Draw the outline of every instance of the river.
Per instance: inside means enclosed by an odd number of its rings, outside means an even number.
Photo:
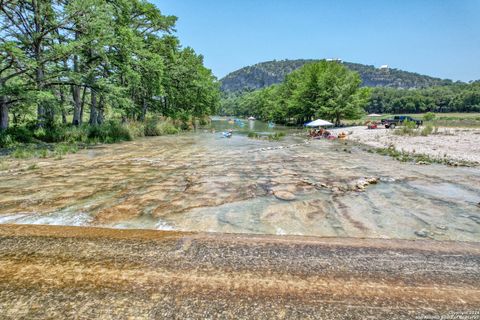
[[[387,157],[364,151],[362,147],[355,144],[322,140],[308,141],[299,131],[282,128],[269,128],[265,123],[245,121],[243,127],[216,119],[212,125],[218,130],[214,133],[209,129],[172,136],[144,138],[130,142],[108,145],[99,145],[59,159],[9,160],[10,168],[0,171],[0,223],[19,224],[44,224],[120,228],[239,233],[278,234],[348,237],[480,241],[480,169],[402,163]],[[289,133],[280,142],[247,138],[248,130],[265,135],[278,131]],[[375,178],[377,183],[366,186],[364,191],[357,190],[355,185],[368,178]],[[223,138],[220,131],[231,127],[235,130],[232,138]]]

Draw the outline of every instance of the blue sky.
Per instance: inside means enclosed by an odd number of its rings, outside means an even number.
[[[244,66],[275,59],[318,58],[339,58],[345,61],[369,64],[377,66],[387,64],[391,67],[449,79],[466,81],[480,79],[480,0],[402,0],[367,1],[339,0],[335,1],[283,0],[152,0],[164,14],[176,15],[179,19],[177,23],[177,35],[184,46],[190,46],[205,57],[205,64],[220,78],[228,73]]]

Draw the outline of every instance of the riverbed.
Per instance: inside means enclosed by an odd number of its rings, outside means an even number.
[[[283,130],[289,134],[280,141],[247,138],[246,132],[253,130],[265,135],[283,128],[266,129],[247,123],[245,128],[231,126],[235,130],[232,138],[224,138],[219,130],[228,128],[230,124],[220,121],[215,132],[207,129],[179,135],[147,138],[111,145],[99,145],[59,159],[10,160],[0,174],[0,223],[17,224],[40,224],[118,228],[234,233],[404,239],[422,239],[480,241],[480,168],[455,168],[442,165],[421,166],[410,163],[401,163],[391,158],[366,152],[359,146],[347,142],[309,141],[296,131]],[[376,182],[358,189],[369,178]]]

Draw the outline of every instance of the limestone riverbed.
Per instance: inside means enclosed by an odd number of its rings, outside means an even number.
[[[291,135],[278,142],[249,139],[246,135],[236,134],[230,139],[222,138],[220,134],[199,132],[188,134],[151,138],[111,145],[102,145],[57,159],[9,160],[0,173],[0,223],[17,224],[42,224],[184,231],[318,236],[323,237],[346,237],[480,241],[480,168],[456,168],[439,165],[422,166],[399,162],[387,157],[366,152],[359,146],[329,141],[306,141],[301,135]]]

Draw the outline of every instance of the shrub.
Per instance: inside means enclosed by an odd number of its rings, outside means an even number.
[[[417,126],[415,122],[406,120],[406,121],[403,122],[403,125],[394,131],[394,134],[399,135],[412,135],[410,136],[418,135],[418,131],[416,130],[416,126]]]
[[[423,136],[427,136],[431,134],[434,130],[433,126],[430,124],[428,124],[422,129],[420,134]]]
[[[427,112],[423,117],[423,120],[426,121],[432,121],[434,120],[436,116],[435,114],[431,112]]]
[[[0,148],[9,148],[14,146],[15,144],[15,142],[11,135],[5,132],[0,132]]]
[[[88,140],[88,127],[82,126],[78,127],[72,126],[74,127],[68,127],[64,129],[63,130],[62,134],[57,141],[60,141],[68,143],[74,143],[79,142],[86,143]]]
[[[277,141],[281,139],[281,138],[285,136],[285,133],[283,132],[277,132],[273,134],[268,136],[268,139],[271,140]]]
[[[157,130],[159,130],[160,134],[161,135],[165,135],[176,134],[180,132],[180,129],[175,126],[171,122],[167,121],[165,121],[157,124]]]
[[[145,127],[143,123],[142,122],[138,122],[134,121],[123,125],[129,132],[132,139],[139,137],[144,137],[145,135]]]
[[[26,128],[27,127],[20,126],[22,127],[15,127],[9,128],[4,132],[0,135],[9,135],[10,137],[10,142],[13,144],[17,142],[20,143],[31,143],[34,139],[33,135],[33,131]]]
[[[92,140],[107,143],[112,143],[122,141],[132,141],[133,137],[131,132],[127,126],[113,121],[111,121],[104,124],[96,126],[90,126],[88,129],[88,138]]]
[[[43,128],[38,128],[33,132],[34,137],[40,140],[44,141],[47,135],[47,134],[46,130],[42,127]]]
[[[11,155],[15,158],[18,159],[26,159],[31,158],[35,156],[35,151],[30,147],[18,147],[13,151]]]
[[[58,158],[60,159],[65,155],[69,153],[74,153],[78,152],[78,148],[76,145],[66,144],[56,144],[54,150],[54,155]]]
[[[258,138],[260,137],[259,134],[258,134],[255,132],[248,132],[248,137],[251,138]]]
[[[158,121],[154,119],[150,119],[145,122],[144,131],[145,136],[158,136],[162,134],[162,133],[159,127],[158,126]]]

